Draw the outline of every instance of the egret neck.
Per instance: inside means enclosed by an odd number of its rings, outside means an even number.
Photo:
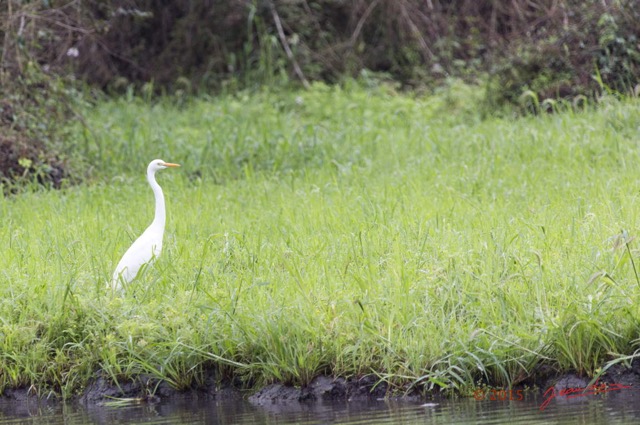
[[[164,231],[166,219],[165,202],[163,192],[155,178],[156,169],[152,168],[150,164],[147,171],[147,179],[153,191],[155,198],[155,215],[153,221],[149,227],[151,229],[155,232],[162,234]]]

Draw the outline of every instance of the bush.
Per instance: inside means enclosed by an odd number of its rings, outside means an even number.
[[[494,71],[503,76],[511,64],[528,76],[541,70],[543,75],[570,72],[579,85],[590,85],[596,65],[608,85],[628,84],[637,80],[639,48],[638,44],[640,12],[632,0],[602,1],[515,0],[511,2],[463,0],[446,1],[436,0],[324,0],[289,2],[273,0],[163,0],[55,1],[27,3],[13,12],[2,30],[10,42],[19,31],[18,24],[38,31],[21,31],[22,45],[38,58],[40,63],[58,69],[71,66],[77,75],[100,87],[125,85],[130,82],[153,82],[160,86],[221,86],[223,81],[237,79],[249,84],[248,76],[266,81],[283,72],[300,79],[337,81],[345,75],[355,76],[363,69],[388,73],[405,84],[418,85],[439,80],[445,76],[474,78],[479,71]],[[294,64],[300,65],[300,74],[295,71]],[[68,54],[73,48],[78,55]]]
[[[76,31],[74,22],[65,11],[53,8],[49,9],[43,7],[44,2],[27,2],[19,4],[9,0],[5,10],[0,10],[0,36],[3,41],[1,50],[2,60],[0,72],[0,185],[4,193],[16,192],[27,185],[36,184],[60,188],[66,180],[81,177],[69,168],[73,147],[66,143],[63,123],[79,118],[72,107],[79,97],[74,88],[73,68],[60,66],[65,60],[73,59],[73,50],[66,52],[72,47]]]
[[[640,12],[633,0],[516,0],[512,1],[438,0],[307,0],[292,2],[272,0],[137,0],[37,1],[19,2],[6,2],[0,34],[4,39],[2,69],[21,74],[28,59],[55,75],[72,75],[100,88],[120,92],[132,86],[144,87],[147,92],[169,91],[188,94],[284,82],[317,80],[337,82],[367,70],[393,79],[408,87],[432,87],[451,77],[473,82],[491,76],[490,103],[518,105],[523,93],[534,93],[538,99],[592,95],[600,91],[628,91],[637,85],[640,65],[639,28]]]
[[[74,117],[67,87],[58,77],[46,75],[32,63],[26,63],[23,74],[11,78],[4,72],[0,92],[0,186],[5,194],[18,191],[27,185],[36,184],[60,188],[67,179],[80,177],[70,172],[68,158],[72,150],[69,145],[64,143],[65,136],[63,123]]]
[[[559,8],[526,34],[525,40],[516,41],[509,46],[504,57],[494,59],[493,77],[498,89],[491,93],[493,103],[498,104],[508,103],[532,108],[531,99],[577,99],[581,97],[592,97],[603,91],[628,93],[635,89],[640,73],[640,44],[638,44],[640,11],[629,1],[612,2],[608,5],[599,1],[571,2],[570,7]],[[533,96],[522,96],[528,92]]]

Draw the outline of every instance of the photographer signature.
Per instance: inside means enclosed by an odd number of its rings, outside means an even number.
[[[607,393],[613,391],[619,391],[625,389],[631,389],[631,386],[616,383],[608,384],[604,383],[600,384],[596,383],[583,388],[582,387],[566,388],[557,391],[554,386],[551,387],[543,394],[544,400],[539,409],[543,411],[554,398],[559,397],[566,396],[567,399]]]

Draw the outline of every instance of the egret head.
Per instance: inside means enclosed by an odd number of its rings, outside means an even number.
[[[168,163],[160,159],[152,160],[148,167],[148,172],[150,172],[155,173],[156,171],[164,169],[170,167],[180,167],[180,165],[178,164],[172,163]]]

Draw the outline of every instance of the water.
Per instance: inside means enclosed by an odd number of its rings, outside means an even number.
[[[640,405],[637,390],[565,400],[553,400],[543,412],[540,408],[544,398],[529,396],[522,401],[499,401],[466,399],[456,400],[440,400],[427,403],[388,401],[322,403],[255,406],[246,401],[211,401],[187,399],[150,404],[119,406],[91,406],[56,404],[30,401],[9,403],[0,400],[0,425],[15,424],[132,424],[136,423],[157,424],[390,424],[605,424],[640,424]]]

